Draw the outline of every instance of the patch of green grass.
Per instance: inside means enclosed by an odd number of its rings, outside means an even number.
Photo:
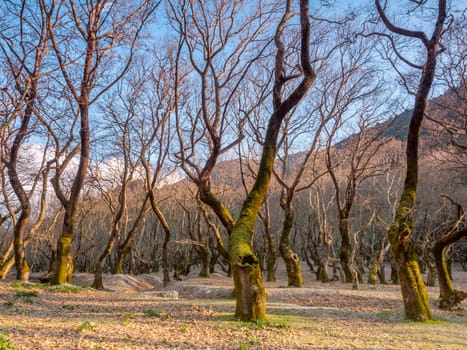
[[[125,325],[132,324],[135,322],[136,316],[135,314],[131,312],[128,312],[123,314],[124,323]]]
[[[172,318],[170,313],[163,310],[156,310],[148,309],[143,311],[143,315],[147,317],[159,317],[159,318],[164,320]]]
[[[8,339],[6,334],[0,334],[0,350],[19,350],[21,349],[17,347]]]
[[[11,300],[7,300],[9,301],[5,301],[3,304],[3,306],[8,307],[13,307],[15,305],[15,301]]]
[[[15,290],[34,289],[43,289],[47,286],[46,285],[38,283],[23,282],[17,281],[15,282],[13,282],[10,286],[11,289]]]
[[[266,319],[261,321],[253,322],[246,322],[235,319],[232,314],[224,314],[219,314],[214,317],[218,321],[224,321],[227,326],[244,328],[258,330],[275,328],[278,329],[286,329],[290,328],[294,326],[300,326],[307,323],[309,321],[300,316],[290,315],[282,315],[268,314]]]
[[[23,299],[26,304],[34,304],[34,303],[33,299],[29,298],[25,298]]]
[[[94,330],[95,328],[95,324],[93,322],[85,321],[76,328],[77,332],[81,332],[85,330]]]
[[[16,290],[15,295],[16,299],[18,299],[22,298],[25,303],[28,304],[33,304],[34,302],[32,298],[37,298],[38,296],[38,292],[34,290],[28,290],[18,289],[20,290]]]
[[[47,290],[53,293],[68,293],[66,294],[78,293],[82,292],[84,289],[78,286],[70,285],[56,285],[52,286],[49,286],[48,285]]]
[[[189,325],[185,324],[182,324],[181,327],[181,329],[183,332],[187,332],[189,329]]]
[[[38,293],[37,291],[27,290],[17,290],[15,293],[16,298],[27,298],[38,297]]]

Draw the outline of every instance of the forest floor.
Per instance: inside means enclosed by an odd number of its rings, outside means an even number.
[[[362,284],[360,290],[352,290],[351,285],[335,282],[324,284],[314,281],[313,275],[305,273],[305,288],[287,288],[285,274],[279,273],[277,282],[266,283],[268,319],[256,325],[233,320],[234,301],[231,296],[233,288],[232,279],[216,273],[209,279],[202,279],[193,274],[162,289],[158,275],[127,276],[106,276],[104,280],[107,291],[96,291],[85,287],[69,286],[52,287],[35,283],[23,284],[10,280],[0,281],[0,349],[232,349],[467,349],[467,302],[462,305],[464,310],[449,312],[439,310],[436,306],[438,287],[429,287],[428,292],[435,320],[421,323],[404,321],[400,286]],[[458,289],[467,290],[467,272],[456,271],[454,283]],[[93,276],[79,274],[74,277],[74,284],[89,285]]]

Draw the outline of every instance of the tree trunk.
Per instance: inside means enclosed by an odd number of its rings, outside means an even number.
[[[51,285],[72,284],[72,275],[74,267],[73,264],[73,260],[71,252],[71,249],[73,233],[71,227],[69,227],[63,231],[58,241],[57,245],[56,268],[53,274],[51,281]]]
[[[281,256],[285,263],[288,279],[288,286],[299,287],[303,287],[303,280],[301,270],[300,262],[298,257],[295,253],[290,246],[290,233],[292,228],[294,215],[292,205],[293,204],[289,201],[282,206],[284,211],[285,215],[279,248]]]
[[[272,282],[276,281],[276,273],[277,253],[274,240],[271,233],[270,218],[270,211],[267,197],[264,202],[264,214],[261,218],[263,223],[264,243],[266,247],[266,279],[268,282]]]
[[[257,216],[261,205],[266,195],[270,183],[273,166],[276,154],[278,134],[283,120],[288,113],[299,103],[315,80],[315,74],[309,61],[310,30],[308,4],[308,0],[300,0],[301,46],[301,65],[304,76],[302,81],[290,94],[286,100],[282,102],[282,97],[284,81],[284,62],[285,47],[281,40],[281,34],[290,15],[290,1],[287,2],[286,11],[276,31],[275,42],[277,49],[274,75],[275,79],[273,93],[273,113],[269,119],[260,164],[255,182],[242,206],[238,219],[233,228],[230,240],[230,261],[234,279],[236,302],[235,317],[244,321],[252,321],[263,320],[266,315],[266,296],[259,262],[250,245]]]
[[[415,190],[416,182],[406,181],[406,185],[397,211],[395,219],[388,232],[389,239],[397,268],[405,310],[405,315],[407,319],[421,321],[433,318],[432,317],[429,305],[427,292],[420,270],[417,256],[415,249],[410,241],[410,236],[413,225],[409,208],[413,208],[415,201]]]
[[[446,0],[438,0],[438,9],[436,22],[431,39],[427,38],[424,32],[413,32],[405,30],[393,25],[386,16],[379,0],[375,0],[376,6],[379,14],[384,23],[391,31],[400,35],[418,38],[426,48],[426,59],[422,66],[422,73],[415,98],[415,102],[408,130],[406,150],[406,175],[403,189],[393,222],[388,231],[388,235],[394,258],[397,263],[402,294],[404,302],[406,318],[419,321],[431,319],[432,317],[425,285],[422,278],[415,250],[410,237],[414,226],[412,217],[415,208],[418,179],[418,160],[419,136],[426,109],[428,97],[434,80],[437,56],[444,50],[440,50],[440,40],[446,18]]]
[[[124,262],[128,254],[130,253],[131,249],[131,244],[124,245],[120,246],[117,249],[117,253],[116,257],[112,271],[112,274],[122,274],[124,273],[123,268]]]
[[[369,271],[368,282],[368,284],[375,285],[377,280],[378,274],[378,262],[376,258],[373,262]]]
[[[380,280],[380,283],[385,284],[384,260],[385,252],[385,240],[386,239],[382,238],[378,246],[378,250],[376,255],[373,260],[369,273],[368,280],[368,284],[375,284],[378,276]]]
[[[400,283],[398,270],[396,262],[393,256],[391,256],[391,283],[394,285],[396,285]]]
[[[329,282],[329,272],[328,268],[329,264],[329,256],[323,256],[321,260],[320,261],[319,269],[318,270],[317,279],[323,283],[325,283]]]
[[[92,288],[100,290],[104,290],[103,280],[102,282],[103,265],[104,261],[110,254],[114,246],[117,236],[119,229],[118,219],[116,225],[113,229],[106,246],[104,250],[99,257],[95,267],[94,282],[93,280]]]
[[[467,296],[465,292],[454,289],[449,273],[445,257],[445,251],[450,245],[463,237],[467,237],[467,227],[464,227],[463,229],[451,232],[450,234],[446,235],[436,242],[433,248],[434,261],[438,272],[438,278],[440,293],[438,304],[441,309],[455,309]]]
[[[277,254],[274,241],[270,235],[267,237],[268,249],[266,257],[266,280],[269,282],[275,282],[276,280],[276,272]]]
[[[437,272],[436,267],[434,262],[427,260],[426,259],[426,264],[428,268],[428,272],[426,285],[429,286],[433,287],[436,286],[437,274]]]
[[[169,253],[169,244],[171,236],[170,235],[170,231],[166,230],[164,232],[165,236],[164,237],[164,241],[162,247],[162,258],[163,280],[163,287],[167,286],[170,282],[170,274]]]
[[[8,256],[5,255],[5,258],[1,261],[0,268],[0,279],[5,279],[7,275],[10,270],[14,265],[15,261],[15,256],[16,255],[12,254]]]
[[[200,257],[201,261],[201,269],[199,275],[199,277],[205,278],[209,278],[210,276],[210,261],[209,250],[207,246],[198,246],[196,250]]]
[[[103,280],[102,276],[103,274],[102,261],[101,262],[99,257],[99,260],[96,265],[94,275],[94,280],[91,286],[91,288],[93,288],[99,290],[104,290]]]
[[[345,283],[352,283],[354,289],[359,289],[359,281],[358,274],[353,265],[353,257],[354,255],[352,251],[353,248],[351,242],[350,229],[348,219],[348,214],[342,215],[339,220],[339,228],[342,238],[339,256],[342,268],[344,273],[345,279]]]

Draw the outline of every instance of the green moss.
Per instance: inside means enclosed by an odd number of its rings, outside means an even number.
[[[80,333],[84,331],[85,330],[94,330],[96,326],[95,325],[93,322],[85,321],[76,328],[76,331]]]
[[[20,350],[20,348],[15,346],[8,338],[6,334],[0,334],[0,350]]]
[[[67,231],[60,236],[59,241],[58,248],[57,264],[56,269],[52,277],[51,284],[53,285],[72,284],[73,262],[71,252],[71,248],[73,232]]]
[[[399,274],[401,282],[402,293],[404,297],[405,311],[405,315],[407,319],[417,321],[424,321],[432,319],[426,288],[422,277],[420,271],[418,263],[415,259],[415,254],[412,252],[407,255],[412,258],[405,262],[399,270]]]

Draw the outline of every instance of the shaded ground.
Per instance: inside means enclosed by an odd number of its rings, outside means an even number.
[[[268,298],[268,320],[258,325],[233,321],[232,280],[216,273],[211,279],[200,279],[193,276],[182,281],[173,283],[161,293],[160,279],[155,275],[131,276],[106,276],[104,283],[110,291],[95,291],[85,288],[66,286],[58,288],[46,287],[35,284],[24,285],[10,281],[0,281],[0,350],[6,338],[14,345],[23,349],[467,349],[467,317],[464,311],[442,312],[435,307],[438,289],[429,287],[429,294],[436,320],[429,323],[416,323],[404,321],[399,286],[385,285],[370,286],[362,284],[362,290],[354,291],[350,286],[337,282],[324,284],[313,282],[309,275],[304,289],[286,288],[285,275],[277,283],[266,283]],[[467,273],[458,273],[455,284],[462,289],[467,290]],[[91,275],[77,275],[74,280],[77,284],[90,285]]]

